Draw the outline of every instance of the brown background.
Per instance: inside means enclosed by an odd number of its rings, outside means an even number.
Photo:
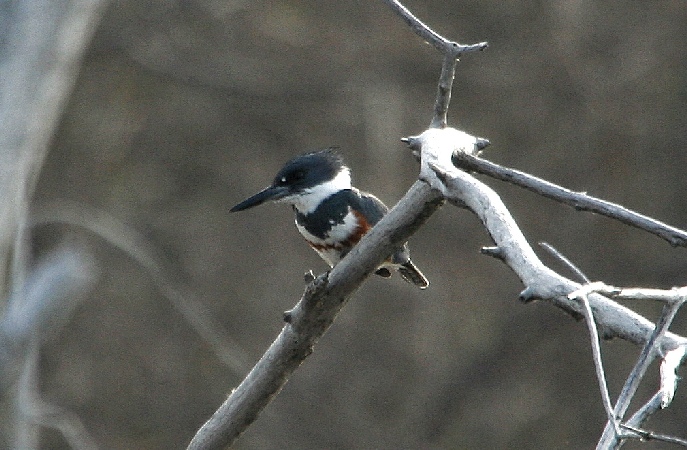
[[[285,160],[307,150],[338,144],[353,172],[354,183],[393,205],[416,178],[417,166],[398,138],[419,133],[429,124],[441,59],[379,1],[172,1],[113,1],[99,26],[42,175],[36,205],[67,199],[104,211],[143,234],[166,261],[166,277],[189,290],[220,325],[239,370],[228,368],[161,292],[149,273],[122,251],[79,227],[45,226],[36,230],[36,252],[41,254],[67,236],[78,235],[96,255],[101,273],[98,285],[42,358],[44,396],[76,412],[103,448],[182,449],[282,328],[281,314],[300,298],[305,270],[324,271],[325,265],[298,236],[288,207],[272,204],[234,216],[227,208],[267,185]],[[433,283],[424,293],[399,280],[369,279],[283,391],[235,446],[241,449],[313,448],[591,448],[605,423],[584,326],[543,302],[524,306],[516,300],[522,285],[504,265],[477,252],[491,241],[471,214],[448,206],[436,214],[410,241],[414,259]],[[406,5],[439,32],[465,43],[489,40],[487,52],[463,56],[456,76],[450,124],[492,140],[486,158],[622,204],[679,227],[687,226],[685,166],[687,162],[687,11],[683,1],[635,2],[606,1],[524,2],[430,0]],[[666,287],[686,284],[687,255],[657,238],[594,215],[580,213],[502,183],[485,180],[499,191],[529,239],[553,244],[593,278],[619,285]],[[630,344],[615,341],[603,344],[612,395],[616,395],[639,350]],[[674,405],[647,424],[660,431],[686,436],[687,398],[681,388]],[[44,433],[45,448],[66,448],[58,434]],[[643,400],[656,389],[656,366],[639,396]],[[639,309],[655,318],[658,308],[650,304]],[[687,334],[683,313],[673,328]]]

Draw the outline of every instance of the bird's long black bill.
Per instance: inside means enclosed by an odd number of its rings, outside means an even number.
[[[271,186],[267,188],[243,201],[231,208],[230,212],[236,212],[248,209],[259,205],[270,200],[277,200],[287,195],[288,191],[286,188],[278,186]]]

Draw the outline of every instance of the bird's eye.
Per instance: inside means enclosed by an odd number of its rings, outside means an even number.
[[[289,172],[283,175],[276,179],[276,184],[284,186],[292,185],[301,182],[305,177],[306,173],[302,170],[296,170],[298,171]]]

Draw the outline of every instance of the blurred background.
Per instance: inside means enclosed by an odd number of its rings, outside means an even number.
[[[267,185],[286,159],[303,152],[337,144],[352,170],[354,184],[393,205],[417,177],[418,166],[399,138],[421,133],[430,122],[441,56],[417,37],[380,1],[278,1],[172,0],[161,2],[124,0],[110,3],[96,30],[39,179],[33,208],[36,216],[61,217],[58,223],[41,223],[34,228],[32,244],[35,258],[66,242],[76,242],[94,255],[100,273],[96,286],[41,354],[40,383],[44,398],[75,413],[102,449],[182,449],[262,354],[282,327],[282,312],[292,307],[302,294],[304,271],[323,272],[327,267],[296,232],[290,207],[271,204],[235,215],[228,208]],[[585,324],[542,302],[523,305],[516,299],[523,286],[502,262],[478,254],[481,246],[492,244],[478,220],[466,211],[445,205],[410,241],[413,258],[432,283],[422,292],[399,279],[372,278],[363,285],[282,392],[234,446],[239,449],[400,448],[592,448],[605,425]],[[536,2],[409,0],[404,4],[440,34],[464,43],[490,42],[487,52],[465,55],[457,68],[449,124],[492,141],[485,158],[626,206],[680,228],[687,227],[685,167],[687,163],[687,10],[683,2],[558,1]],[[687,284],[687,254],[658,238],[595,215],[582,213],[502,183],[482,178],[499,192],[531,242],[547,241],[576,263],[590,278],[617,285],[665,288]],[[602,344],[612,397],[617,395],[640,349],[616,339]],[[647,428],[686,437],[687,398],[681,385],[674,404],[647,423]],[[41,448],[69,448],[59,433],[47,430],[41,436]],[[637,399],[643,402],[658,388],[655,364]],[[655,320],[659,305],[628,305]],[[687,335],[684,310],[672,329]],[[655,443],[634,443],[625,448],[669,448]],[[537,249],[556,270],[565,270]]]

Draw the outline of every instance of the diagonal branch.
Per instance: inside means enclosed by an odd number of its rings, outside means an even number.
[[[403,244],[443,203],[442,197],[425,183],[418,180],[409,190],[403,198],[349,253],[326,277],[320,277],[310,284],[296,307],[285,315],[286,324],[278,337],[240,385],[196,434],[189,445],[188,449],[209,449],[222,448],[235,440],[255,419],[260,412],[281,389],[291,374],[312,351],[312,346],[327,330],[340,310],[362,283],[394,249]],[[445,39],[425,25],[396,0],[384,0],[416,33],[444,54],[443,63],[431,127],[442,128],[446,126],[452,86],[457,60],[461,53],[482,50],[487,47],[486,43],[465,46]]]
[[[462,153],[455,153],[452,160],[456,166],[462,169],[483,174],[499,180],[508,182],[564,204],[571,206],[578,210],[587,211],[600,214],[656,235],[664,239],[673,246],[687,247],[687,232],[628,209],[620,205],[590,196],[584,192],[576,192],[517,170],[501,166],[473,155]]]

